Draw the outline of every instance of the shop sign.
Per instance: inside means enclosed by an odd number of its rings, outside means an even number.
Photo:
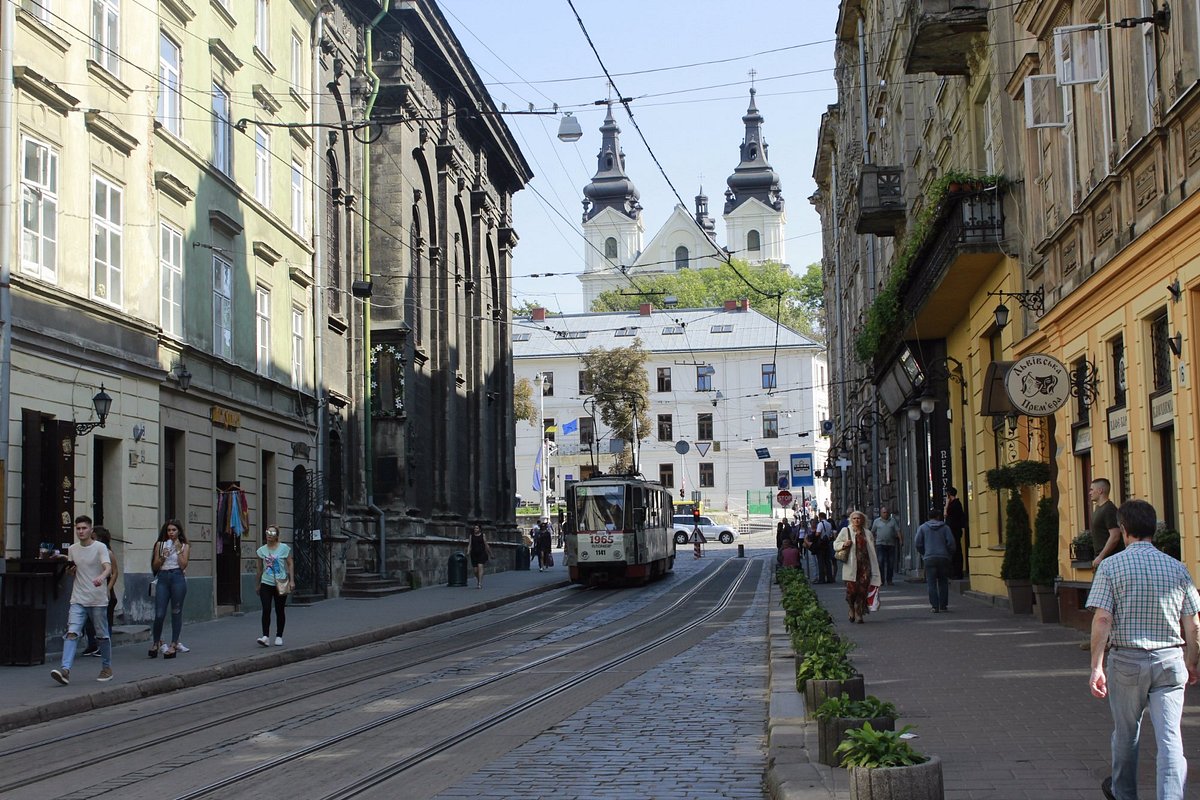
[[[240,414],[241,413],[215,405],[211,407],[210,416],[212,423],[232,430],[240,427]]]
[[[1174,419],[1174,396],[1170,393],[1151,398],[1151,429],[1157,429],[1171,425]]]
[[[1073,432],[1073,453],[1078,454],[1090,451],[1092,446],[1092,432],[1090,426],[1076,428]]]
[[[1069,397],[1071,384],[1068,369],[1057,359],[1047,354],[1030,354],[1014,362],[1005,376],[1005,390],[1011,402],[1018,412],[1031,416],[1049,416],[1065,405]]]
[[[1129,432],[1129,412],[1127,407],[1109,410],[1107,417],[1108,437],[1109,441],[1117,441],[1127,439]]]

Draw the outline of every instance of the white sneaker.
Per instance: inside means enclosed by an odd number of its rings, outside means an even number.
[[[190,652],[190,648],[189,648],[182,643],[177,643],[176,648],[177,652],[185,653]]]
[[[282,637],[278,636],[274,638],[274,645],[277,646],[283,646],[284,643]]]
[[[260,637],[256,640],[258,644],[264,647],[268,647],[270,643],[269,637],[265,635]]]

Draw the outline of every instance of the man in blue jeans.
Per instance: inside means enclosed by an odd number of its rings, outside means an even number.
[[[74,577],[68,617],[68,628],[64,638],[64,646],[60,668],[51,671],[51,677],[60,684],[67,685],[70,681],[70,672],[86,619],[91,618],[95,628],[102,660],[102,667],[97,680],[103,683],[112,679],[110,633],[107,621],[108,593],[108,577],[111,572],[111,558],[108,547],[94,538],[92,519],[84,514],[75,518],[74,530],[79,541],[68,548],[69,570]]]
[[[943,510],[935,506],[929,509],[927,521],[919,527],[915,540],[915,547],[918,553],[922,555],[929,597],[933,613],[948,612],[948,584],[952,558],[956,547],[953,533],[943,520]]]
[[[885,585],[893,585],[893,579],[899,547],[903,547],[903,534],[898,518],[894,517],[887,506],[880,506],[879,515],[871,524],[870,530],[874,536],[874,541],[882,579]]]
[[[1181,737],[1181,722],[1186,684],[1195,684],[1200,677],[1197,668],[1200,657],[1200,597],[1184,564],[1156,549],[1151,542],[1157,517],[1154,507],[1142,500],[1129,500],[1120,507],[1117,516],[1125,550],[1102,560],[1095,573],[1086,606],[1092,609],[1090,690],[1095,697],[1108,699],[1114,723],[1112,738],[1112,775],[1101,784],[1106,797],[1118,800],[1137,799],[1137,766],[1142,717],[1148,706],[1157,744],[1157,800],[1183,800],[1187,768]],[[1105,646],[1110,645],[1107,668],[1104,662]]]

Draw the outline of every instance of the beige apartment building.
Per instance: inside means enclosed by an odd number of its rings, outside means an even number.
[[[832,387],[831,406],[850,465],[842,473],[847,504],[866,505],[867,449],[852,432],[880,437],[870,448],[887,477],[877,499],[897,505],[914,528],[954,485],[967,510],[970,588],[1000,598],[1007,594],[999,573],[1005,547],[1004,492],[988,489],[987,471],[1025,458],[1051,465],[1051,483],[1021,490],[1030,514],[1042,496],[1053,498],[1059,519],[1058,604],[1071,623],[1092,577],[1090,562],[1072,560],[1070,542],[1091,521],[1086,488],[1094,476],[1112,479],[1115,501],[1140,497],[1154,504],[1165,528],[1182,532],[1182,559],[1194,570],[1200,563],[1200,540],[1182,523],[1198,512],[1195,371],[1200,272],[1196,251],[1196,179],[1200,161],[1200,28],[1196,4],[1171,4],[1170,16],[1150,0],[984,2],[921,0],[905,3],[844,0],[836,33],[839,100],[824,115],[815,172],[819,188],[813,199],[824,219]],[[1031,354],[1047,354],[1066,367],[1065,404],[1046,416],[1018,413],[1001,385],[1011,363]]]

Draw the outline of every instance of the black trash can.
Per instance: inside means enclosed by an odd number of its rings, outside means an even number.
[[[450,556],[448,564],[448,586],[467,586],[468,572],[468,565],[466,555],[460,552],[456,552]]]
[[[515,562],[515,569],[528,571],[531,567],[531,559],[530,548],[520,544],[516,549]]]
[[[40,665],[45,663],[45,646],[47,611],[54,589],[56,575],[52,572],[5,572],[0,578],[0,665]]]

